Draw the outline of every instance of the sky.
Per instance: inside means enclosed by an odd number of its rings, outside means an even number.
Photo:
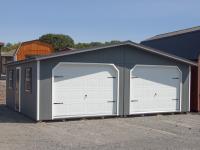
[[[0,41],[5,43],[9,42],[13,43],[31,40],[39,38],[42,34],[50,33],[65,34],[71,36],[76,43],[81,42],[101,41],[99,42],[114,40],[121,40],[119,41],[131,40],[135,42],[139,42],[154,35],[191,27],[200,25],[200,0],[0,0]]]

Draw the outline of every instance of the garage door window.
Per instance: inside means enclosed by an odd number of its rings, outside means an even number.
[[[32,68],[26,68],[25,71],[25,91],[30,92],[32,91]]]

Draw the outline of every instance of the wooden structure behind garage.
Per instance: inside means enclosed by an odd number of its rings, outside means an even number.
[[[21,43],[21,44],[17,50],[16,51],[14,55],[15,62],[16,61],[20,61],[30,57],[38,56],[43,55],[47,55],[52,53],[53,51],[53,47],[49,44],[42,42],[38,40],[32,40],[34,41],[29,41]]]

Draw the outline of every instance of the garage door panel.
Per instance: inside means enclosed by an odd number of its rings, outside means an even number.
[[[133,77],[137,77],[132,79],[134,79],[138,80],[137,83],[138,81],[140,85],[143,84],[144,81],[146,81],[146,84],[150,85],[153,84],[159,84],[163,85],[176,86],[176,83],[177,82],[179,82],[179,77],[180,72],[177,69],[172,71],[171,70],[170,68],[162,67],[164,68],[160,67],[159,68],[158,70],[156,67],[145,67],[145,70],[143,66],[142,68],[136,67],[138,68],[135,68]],[[150,76],[149,73],[146,72],[150,72]],[[174,79],[174,78],[178,78],[178,79]],[[175,82],[173,81],[177,81]]]
[[[150,66],[137,66],[132,70],[131,74],[130,87],[130,113],[146,112],[173,111],[178,111],[180,106],[180,89],[181,75],[179,71],[176,67]]]
[[[117,100],[118,73],[112,66],[108,65],[100,65],[80,64],[82,65],[77,64],[71,65],[65,64],[64,66],[55,69],[54,71],[57,77],[60,77],[60,78],[55,78],[53,86],[54,94],[54,101],[56,98],[60,99],[64,99],[64,103],[63,108],[60,106],[63,111],[56,109],[57,106],[53,106],[53,116],[87,116],[102,115],[100,114],[107,115],[111,115],[116,114],[117,107],[117,103],[111,104],[107,102]],[[62,80],[61,80],[60,76],[62,76]]]
[[[53,81],[55,82],[59,82],[58,85],[59,83],[59,87],[56,88],[63,88],[70,89],[74,87],[77,89],[80,89],[84,87],[85,85],[86,84],[82,82],[81,83],[82,79],[81,77],[76,77],[78,78],[70,79],[70,80],[67,78],[63,78],[59,81],[57,81],[57,79]]]
[[[68,116],[77,115],[82,113],[85,112],[85,107],[79,107],[81,106],[77,103],[73,103],[75,104],[62,104],[58,105],[60,104],[54,106],[54,110],[56,113],[54,117],[57,116],[55,117],[60,116]]]
[[[112,103],[108,103],[107,100],[105,104],[105,102],[103,103],[90,103],[86,105],[88,114],[104,114],[104,115],[108,114],[113,115],[111,114],[116,114],[116,110],[115,108],[116,104]]]

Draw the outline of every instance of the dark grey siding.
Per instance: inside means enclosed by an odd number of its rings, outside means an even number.
[[[15,78],[14,78],[16,75],[16,69],[15,71],[16,67],[14,66],[8,66],[7,69],[7,74],[6,79],[7,77],[6,82],[6,105],[12,109],[15,109],[15,86],[16,86],[15,82]],[[8,79],[9,77],[8,72],[11,70],[13,70],[13,77],[14,75],[13,80],[13,87],[11,90],[8,86]]]
[[[9,89],[7,86],[7,91],[6,94],[7,94],[6,98],[6,102],[7,106],[13,109],[14,109],[15,105],[15,96],[16,78],[16,67],[21,67],[21,93],[21,113],[22,113],[27,116],[35,120],[37,119],[37,63],[35,62],[29,62],[31,63],[27,63],[19,65],[14,65],[8,66],[8,71],[12,69],[14,70],[14,87],[13,89]],[[24,84],[25,78],[25,68],[27,67],[31,67],[32,69],[32,90],[31,92],[27,92],[26,93]],[[8,79],[8,74],[7,77]],[[6,84],[7,85],[8,87],[8,84]],[[8,83],[8,80],[7,81]]]
[[[127,50],[125,50],[125,71],[125,91],[124,96],[125,94],[124,103],[124,107],[125,115],[128,114],[129,114],[129,97],[130,83],[129,78],[130,80],[130,69],[132,69],[136,64],[149,65],[159,65],[178,66],[182,73],[182,96],[182,104],[181,108],[183,112],[184,112],[188,111],[189,101],[189,66],[185,64],[175,61],[169,59],[165,57],[163,57],[149,53],[146,52],[141,50],[130,48]]]
[[[109,50],[105,50],[95,51],[78,54],[67,56],[56,58],[41,61],[40,66],[40,94],[40,120],[47,120],[51,119],[52,113],[51,107],[52,101],[52,89],[51,82],[52,69],[60,62],[76,62],[95,63],[112,63],[116,65],[116,66],[119,70],[120,81],[119,92],[120,90],[119,97],[120,101],[119,102],[119,106],[120,106],[119,110],[119,114],[123,115],[123,79],[124,81],[123,72],[123,56],[123,52],[122,48],[118,47],[118,48],[111,49]]]
[[[119,111],[120,115],[129,115],[129,92],[130,82],[129,84],[130,71],[136,64],[155,65],[169,65],[178,66],[182,72],[183,78],[182,82],[183,86],[182,91],[182,111],[184,112],[188,111],[189,89],[189,65],[155,54],[150,53],[139,49],[128,46],[121,46],[119,47],[109,48],[102,50],[93,51],[82,53],[54,58],[43,60],[40,63],[40,116],[39,120],[50,120],[52,116],[52,77],[51,79],[52,73],[52,69],[60,62],[74,62],[97,63],[111,63],[115,64],[118,69],[120,73],[119,102]]]
[[[140,42],[142,43],[141,44],[158,49],[169,53],[174,54],[181,57],[188,59],[194,60],[198,59],[198,55],[200,54],[200,41],[199,43],[200,35],[200,31],[194,31],[196,32],[192,32],[175,36],[167,37],[153,40]]]

